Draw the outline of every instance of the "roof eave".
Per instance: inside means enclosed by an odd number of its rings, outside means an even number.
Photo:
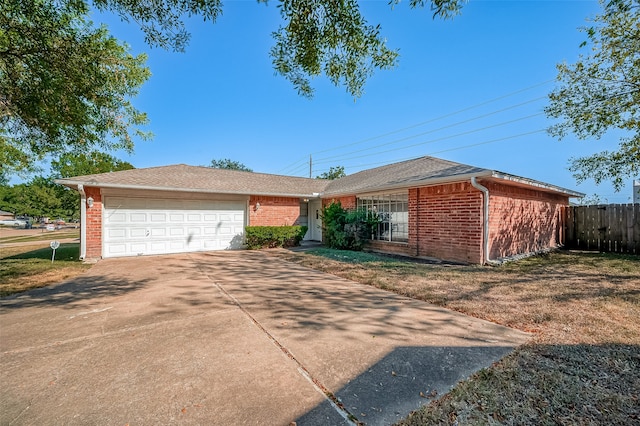
[[[585,194],[555,185],[549,184],[535,180],[496,171],[494,171],[491,177],[498,179],[533,187],[550,192],[553,192],[568,196],[572,198],[581,198],[585,196]]]
[[[223,194],[230,195],[244,195],[248,196],[253,195],[278,197],[301,198],[319,198],[319,192],[305,193],[291,193],[279,192],[257,191],[234,191],[210,189],[198,188],[184,188],[142,185],[129,185],[121,184],[103,183],[92,181],[77,181],[66,179],[56,179],[54,182],[77,190],[78,185],[82,185],[86,187],[93,187],[117,189],[160,191],[169,191],[189,193]]]
[[[473,177],[479,178],[484,177],[491,177],[493,172],[494,171],[489,170],[484,171],[437,178],[430,178],[422,180],[416,180],[406,183],[379,186],[374,188],[365,188],[355,191],[342,191],[326,192],[322,194],[323,197],[328,196],[339,196],[380,192],[392,190],[406,189],[420,187],[432,186],[450,183],[455,183],[469,180]]]

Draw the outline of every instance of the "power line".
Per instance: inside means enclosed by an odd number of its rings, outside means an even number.
[[[313,152],[313,155],[338,150],[343,148],[360,144],[392,135],[437,121],[471,110],[478,108],[521,93],[543,86],[556,80],[551,79],[533,85],[477,104],[431,119],[412,125],[399,129],[351,143],[345,144],[335,147]],[[279,171],[279,173],[283,173],[288,170],[293,169],[288,173],[291,173],[303,166],[300,165],[296,167],[300,162],[304,162],[306,165],[307,158],[305,157],[290,164]]]
[[[489,129],[499,127],[527,119],[544,114],[541,112],[539,113],[533,114],[515,119],[476,129],[452,135],[440,137],[440,138],[424,141],[413,144],[382,151],[378,151],[371,153],[346,158],[342,158],[342,160],[347,160],[366,157],[391,152],[412,148],[417,146],[429,144],[442,141],[483,131]],[[336,161],[331,156],[329,160],[323,159],[314,163],[316,164],[324,164]]]
[[[476,143],[432,152],[421,155],[422,156],[429,156],[452,151],[461,150],[483,145],[494,143],[538,133],[545,132],[547,128],[544,128],[535,130],[518,134]],[[415,159],[419,157],[413,156],[398,159],[390,160],[389,159],[382,161],[370,163],[363,163],[347,166],[344,167],[356,168],[369,167],[369,166],[382,165]],[[323,169],[316,172],[322,172],[327,171],[330,169]]]
[[[556,80],[551,79],[517,91],[488,100],[472,106],[468,107],[431,119],[380,135],[367,138],[362,140],[323,150],[314,152],[311,154],[317,154],[340,149],[348,146],[352,146],[395,134],[431,123],[437,121],[486,105],[515,95],[527,91],[547,84]]]
[[[323,160],[340,159],[345,155],[347,155],[371,150],[379,147],[391,145],[422,136],[450,128],[454,127],[497,114],[534,102],[547,97],[543,96],[536,98],[524,102],[478,116],[474,117],[424,132],[408,136],[403,138],[369,147],[358,150],[345,153],[344,154],[321,158],[317,163],[327,162]],[[540,113],[535,115],[540,115]]]

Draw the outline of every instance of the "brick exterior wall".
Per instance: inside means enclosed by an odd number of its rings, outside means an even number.
[[[483,250],[482,193],[471,186],[469,182],[459,183],[409,189],[409,239],[408,246],[415,256],[432,257],[447,260],[474,263],[483,263]]]
[[[404,256],[415,256],[415,250],[407,245],[409,244],[398,242],[393,242],[377,240],[367,241],[364,248],[368,251],[399,255]]]
[[[494,182],[487,182],[482,184],[489,190],[490,198],[489,206],[490,212],[489,248],[490,258],[495,259],[556,247],[562,243],[562,206],[568,205],[568,196],[551,194],[536,190],[505,185]]]
[[[92,208],[87,207],[86,212],[86,254],[85,259],[100,259],[102,256],[102,226],[103,206],[101,193],[99,188],[91,187],[85,187],[86,198],[92,197],[94,199]]]
[[[347,210],[357,209],[357,200],[355,195],[350,195],[352,196],[347,196],[332,198],[323,199],[322,202],[323,207],[327,206],[333,202],[337,202],[339,201],[342,207]]]
[[[251,196],[249,203],[249,226],[280,226],[299,225],[300,213],[300,199],[296,198],[284,197]],[[260,208],[256,210],[257,203],[260,203]]]

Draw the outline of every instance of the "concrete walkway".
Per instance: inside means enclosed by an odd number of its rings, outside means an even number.
[[[0,424],[112,424],[116,425],[187,424],[350,425],[353,418],[370,425],[390,425],[430,400],[424,396],[435,390],[439,396],[478,369],[491,364],[528,339],[527,334],[275,259],[262,253],[241,251],[103,260],[77,280],[0,301]]]

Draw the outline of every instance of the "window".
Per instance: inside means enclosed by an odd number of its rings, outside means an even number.
[[[361,209],[377,213],[381,221],[378,226],[377,232],[373,236],[374,239],[379,240],[401,242],[408,242],[408,193],[392,193],[388,194],[380,194],[369,196],[357,197],[357,207]]]

